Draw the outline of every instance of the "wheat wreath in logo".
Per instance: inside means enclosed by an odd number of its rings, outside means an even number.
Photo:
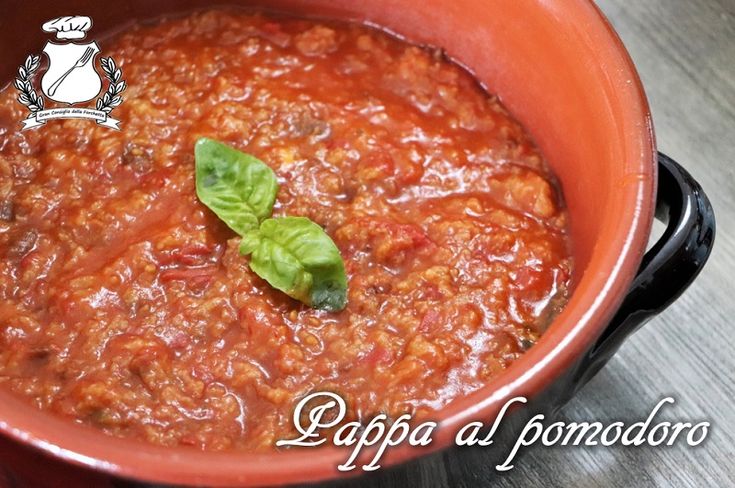
[[[98,96],[104,83],[95,67],[95,59],[100,49],[95,41],[87,43],[79,42],[85,38],[87,32],[92,26],[91,18],[84,16],[65,16],[48,21],[42,25],[43,32],[55,33],[56,42],[48,41],[42,50],[48,59],[48,66],[40,81],[41,94],[37,94],[33,85],[34,76],[40,67],[41,59],[39,55],[29,55],[22,66],[18,67],[18,75],[15,81],[15,87],[19,92],[18,101],[29,109],[29,117],[22,121],[22,130],[35,129],[54,119],[82,119],[93,120],[99,125],[120,131],[119,121],[111,117],[110,113],[123,102],[123,98],[119,95],[126,89],[126,84],[122,77],[122,72],[111,57],[100,59],[100,65],[107,82],[107,88],[103,95],[96,99],[95,108],[74,107],[74,105],[89,102]],[[44,96],[56,103],[57,107],[47,109]]]

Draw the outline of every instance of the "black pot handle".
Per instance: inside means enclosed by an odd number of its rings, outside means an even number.
[[[668,225],[660,239],[645,255],[629,291],[613,319],[580,365],[578,378],[572,390],[576,391],[592,378],[619,348],[623,341],[651,318],[661,312],[678,298],[697,276],[704,266],[711,252],[715,236],[715,216],[709,200],[700,186],[684,168],[664,154],[658,152],[658,189],[656,207],[656,218]]]

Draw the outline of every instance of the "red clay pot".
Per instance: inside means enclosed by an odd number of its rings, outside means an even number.
[[[575,288],[568,305],[538,343],[492,383],[438,412],[441,424],[430,450],[449,447],[456,429],[470,420],[492,420],[509,397],[524,396],[534,399],[528,410],[555,411],[606,361],[626,335],[677,297],[701,269],[712,245],[715,225],[710,206],[700,188],[674,163],[664,158],[661,182],[668,187],[659,197],[662,215],[671,217],[666,236],[648,255],[638,275],[651,229],[657,195],[658,164],[649,109],[638,75],[619,38],[597,8],[588,0],[376,0],[361,2],[345,0],[277,0],[255,4],[301,14],[367,21],[384,27],[412,41],[440,46],[474,73],[530,131],[561,181],[571,220],[576,263]],[[111,475],[157,483],[212,485],[259,485],[314,481],[343,476],[335,470],[346,454],[333,448],[309,449],[263,454],[198,452],[187,448],[167,448],[114,438],[34,410],[5,392],[0,392],[0,431],[3,435],[3,460],[10,477],[36,485],[109,484]],[[206,1],[136,0],[101,2],[78,0],[33,1],[5,4],[0,22],[0,79],[11,80],[13,71],[28,54],[39,51],[45,38],[39,27],[45,20],[62,15],[88,15],[94,18],[96,35],[131,21],[208,5]],[[382,465],[394,465],[425,454],[429,451],[402,447],[389,451]]]

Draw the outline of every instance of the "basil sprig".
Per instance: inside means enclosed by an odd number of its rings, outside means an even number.
[[[330,311],[344,310],[347,300],[347,280],[343,260],[336,245],[321,227],[305,217],[292,217],[270,218],[278,187],[275,175],[269,167],[254,157],[211,139],[201,137],[195,145],[196,187],[198,198],[233,230],[243,237],[239,250],[242,255],[250,255],[249,268],[273,287],[314,308]]]

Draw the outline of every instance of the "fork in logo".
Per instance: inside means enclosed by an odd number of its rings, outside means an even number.
[[[91,47],[87,47],[87,48],[81,57],[77,60],[75,64],[61,76],[49,87],[49,95],[52,96],[54,95],[58,88],[71,72],[78,68],[80,68],[86,64],[92,57],[94,53],[94,49]]]

